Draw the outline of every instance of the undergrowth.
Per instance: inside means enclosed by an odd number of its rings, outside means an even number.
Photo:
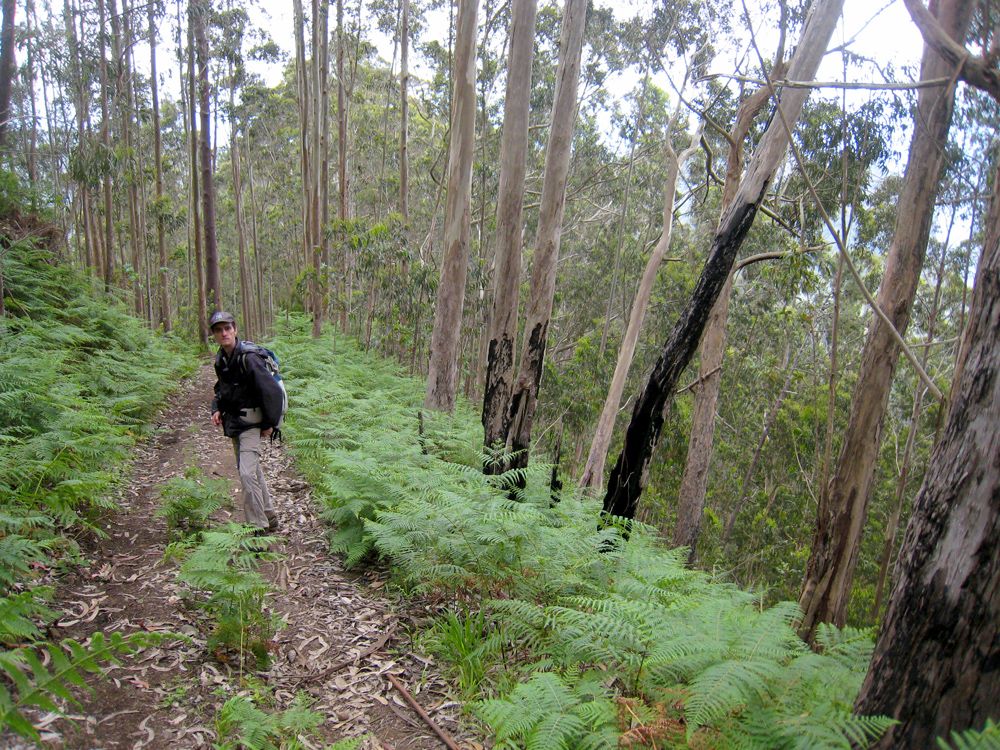
[[[893,723],[889,719],[854,716],[851,710],[873,647],[868,632],[822,630],[822,653],[811,652],[795,634],[799,611],[793,602],[765,608],[758,597],[684,567],[685,552],[666,549],[653,529],[634,524],[627,542],[616,528],[599,525],[599,503],[566,490],[557,503],[550,498],[548,467],[535,464],[525,472],[526,490],[512,491],[521,475],[483,476],[479,420],[467,404],[452,416],[422,412],[423,383],[400,375],[395,365],[362,353],[345,339],[310,339],[301,320],[283,329],[275,345],[282,353],[294,402],[288,421],[292,452],[333,525],[332,547],[354,565],[374,554],[389,561],[403,588],[445,601],[463,601],[464,614],[445,613],[428,635],[430,649],[447,657],[471,710],[495,735],[498,747],[559,748],[666,747],[732,748],[846,748],[866,745]]]
[[[214,746],[219,750],[309,750],[316,748],[317,728],[324,722],[324,717],[309,708],[308,702],[301,694],[288,709],[280,711],[268,711],[261,708],[249,697],[238,695],[226,700],[216,718],[215,727],[219,742]],[[326,747],[326,750],[356,750],[366,737],[344,739]]]
[[[42,245],[57,238],[58,229],[24,209],[24,195],[11,173],[0,170],[0,254],[4,314],[0,315],[0,663],[0,729],[7,727],[28,738],[39,738],[25,711],[31,708],[59,712],[73,699],[73,688],[83,687],[87,673],[100,673],[102,664],[161,640],[165,636],[94,633],[87,642],[46,642],[45,626],[59,616],[49,607],[52,587],[46,584],[61,570],[82,560],[77,541],[82,533],[104,535],[98,524],[101,515],[114,507],[112,497],[122,478],[131,447],[151,429],[149,424],[167,392],[196,365],[196,359],[177,342],[154,333],[126,312],[123,304],[99,291],[93,280],[73,270]],[[34,239],[9,236],[16,225],[18,236],[34,232]]]
[[[188,586],[190,595],[211,620],[211,630],[207,646],[223,661],[229,660],[229,654],[234,654],[242,670],[247,656],[252,656],[257,667],[267,668],[273,639],[282,622],[279,616],[267,612],[266,599],[271,590],[270,584],[257,570],[261,561],[278,559],[278,555],[266,550],[276,540],[272,537],[257,536],[253,527],[230,523],[201,533],[182,542],[175,543],[168,548],[170,554],[183,556],[177,577]]]
[[[210,526],[211,515],[228,503],[230,496],[229,482],[223,478],[211,479],[198,466],[189,466],[182,477],[173,477],[162,484],[160,494],[160,507],[156,514],[166,519],[169,538],[181,538],[199,533]]]

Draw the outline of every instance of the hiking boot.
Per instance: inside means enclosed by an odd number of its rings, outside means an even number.
[[[268,522],[267,531],[270,532],[277,531],[280,527],[280,523],[278,518],[275,513],[268,513],[266,515]]]

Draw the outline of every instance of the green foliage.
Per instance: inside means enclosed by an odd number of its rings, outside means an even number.
[[[208,647],[237,652],[241,665],[247,653],[252,655],[259,666],[266,666],[269,658],[268,648],[281,620],[265,611],[265,601],[270,589],[269,582],[256,571],[260,561],[277,559],[278,555],[265,551],[274,541],[274,537],[256,536],[253,527],[231,524],[203,532],[198,542],[192,542],[178,573],[178,578],[189,586],[192,592],[200,592],[199,605],[214,621]]]
[[[481,472],[483,456],[470,451],[482,435],[471,413],[417,418],[424,389],[383,363],[339,341],[335,360],[330,340],[309,341],[303,332],[287,330],[281,344],[295,362],[309,363],[295,373],[298,401],[291,435],[293,452],[325,504],[327,518],[342,526],[332,542],[354,562],[373,552],[391,561],[399,578],[413,590],[461,597],[465,601],[491,597],[485,613],[445,614],[430,631],[430,647],[454,664],[462,690],[491,694],[514,676],[525,680],[507,696],[476,704],[476,713],[492,727],[503,747],[615,746],[613,700],[625,697],[647,712],[649,736],[664,735],[671,721],[691,738],[707,732],[736,747],[844,747],[880,735],[889,720],[852,716],[851,708],[870,655],[871,637],[858,631],[822,631],[823,654],[810,652],[795,633],[800,611],[791,601],[764,608],[759,598],[686,567],[684,551],[664,549],[656,530],[634,523],[627,545],[615,527],[598,525],[599,504],[565,490],[558,503],[551,503],[547,467],[534,465],[525,473],[526,490],[511,500],[512,476],[486,477]],[[659,716],[681,696],[676,716]],[[596,667],[602,679],[587,678]]]
[[[0,642],[7,646],[11,646],[28,641],[35,641],[41,637],[40,624],[50,622],[58,616],[43,603],[49,599],[53,590],[49,587],[35,587],[35,588],[0,598]]]
[[[0,682],[0,728],[7,727],[24,737],[39,740],[39,733],[22,711],[32,705],[45,711],[62,712],[56,700],[74,702],[72,689],[86,687],[84,674],[102,674],[101,664],[106,662],[117,663],[119,657],[175,637],[167,634],[139,632],[127,636],[117,632],[106,635],[98,631],[84,644],[68,638],[59,643],[45,643],[38,647],[23,647],[0,652],[0,669],[9,682]]]
[[[153,333],[109,299],[94,294],[88,279],[62,266],[55,265],[50,254],[26,241],[13,244],[3,258],[6,315],[0,320],[0,585],[30,579],[30,568],[72,544],[58,533],[81,526],[92,528],[97,514],[112,505],[109,495],[117,483],[130,447],[147,429],[145,425],[181,375],[194,369],[194,358],[182,354],[175,344]]]
[[[426,643],[428,650],[444,659],[451,664],[456,675],[460,694],[466,697],[475,696],[484,680],[490,665],[497,657],[502,643],[495,629],[490,628],[483,611],[470,611],[460,616],[448,610],[434,623],[427,635]]]
[[[220,710],[215,723],[216,730],[219,741],[215,746],[218,750],[297,750],[314,747],[312,743],[304,742],[299,737],[309,737],[315,734],[314,730],[324,721],[322,715],[311,710],[301,694],[290,708],[272,713],[259,709],[250,698],[238,695],[227,700]],[[358,747],[362,738],[335,745],[345,750]]]
[[[525,682],[517,686],[506,698],[483,701],[473,704],[473,711],[492,729],[499,748],[527,748],[531,750],[610,749],[618,747],[618,734],[614,704],[606,697],[601,674],[593,673],[564,677],[552,672],[536,672]]]
[[[944,738],[937,738],[937,746],[943,750],[1000,750],[1000,726],[989,718],[982,730],[967,729],[962,732],[950,732],[950,742]]]
[[[184,536],[200,532],[209,526],[211,515],[229,501],[229,484],[226,480],[209,478],[197,467],[188,467],[183,477],[174,477],[163,484],[160,495],[161,505],[156,514],[166,519],[169,534]]]

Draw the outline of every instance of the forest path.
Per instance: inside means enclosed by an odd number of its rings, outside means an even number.
[[[265,710],[286,709],[300,690],[313,697],[312,708],[325,718],[320,733],[329,741],[368,733],[363,750],[443,747],[442,741],[414,714],[387,680],[395,674],[441,727],[455,736],[460,705],[447,698],[447,686],[429,660],[408,653],[405,640],[416,612],[408,612],[380,592],[387,579],[383,572],[346,573],[339,560],[329,554],[324,525],[311,501],[309,486],[294,472],[289,455],[277,444],[265,448],[264,467],[281,524],[273,550],[283,559],[262,564],[261,573],[272,583],[271,608],[288,622],[275,636],[271,668],[259,671],[221,662],[206,649],[206,632],[198,612],[182,601],[176,563],[162,560],[167,538],[166,522],[155,514],[161,484],[192,466],[230,480],[234,503],[215,515],[217,522],[243,521],[242,504],[231,443],[207,419],[214,373],[206,364],[169,399],[153,437],[136,448],[132,477],[119,500],[120,510],[102,522],[110,537],[83,550],[91,563],[61,579],[54,604],[62,616],[52,629],[54,638],[86,639],[94,631],[171,631],[191,636],[191,643],[166,642],[110,667],[105,678],[89,680],[95,689],[62,718],[52,715],[35,717],[49,748],[206,748],[226,738],[216,737],[214,719],[225,700],[239,692]],[[464,748],[482,748],[480,743],[467,738],[461,743]]]

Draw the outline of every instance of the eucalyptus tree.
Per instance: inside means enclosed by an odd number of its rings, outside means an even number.
[[[798,118],[809,91],[798,89],[783,89],[774,115],[763,136],[731,205],[721,220],[700,278],[645,386],[635,403],[622,448],[611,474],[602,507],[606,514],[631,519],[635,517],[640,495],[648,479],[649,464],[663,425],[665,408],[683,371],[693,356],[705,327],[708,316],[725,283],[737,254],[763,200],[768,186],[785,153],[791,135],[790,130]],[[788,68],[789,78],[799,81],[813,79],[843,6],[841,0],[824,0],[812,6],[799,42]]]
[[[101,143],[104,157],[107,161],[102,170],[103,174],[102,186],[104,215],[103,256],[104,282],[106,291],[110,291],[114,280],[115,256],[113,222],[110,119],[111,115],[109,100],[110,83],[108,74],[106,53],[107,43],[107,28],[105,0],[97,0],[99,16],[99,27],[97,32],[99,44],[100,99],[101,107]]]
[[[400,130],[399,153],[399,211],[405,221],[409,220],[409,174],[408,131],[409,93],[409,57],[410,27],[410,0],[400,0],[400,28],[399,33],[401,53],[400,74]]]
[[[187,30],[187,118],[186,123],[188,132],[189,178],[190,188],[188,201],[190,221],[190,232],[193,239],[194,255],[197,283],[197,319],[193,328],[197,342],[205,342],[204,327],[208,317],[208,267],[204,261],[205,255],[201,225],[200,201],[201,197],[198,157],[200,151],[199,122],[196,91],[195,12],[189,4]],[[182,47],[178,38],[178,48]]]
[[[567,0],[563,10],[554,101],[551,113],[537,231],[533,256],[530,289],[517,377],[511,393],[509,411],[509,441],[513,454],[510,463],[511,467],[524,467],[528,463],[531,433],[538,398],[554,298],[557,267],[572,143],[577,117],[577,95],[588,4],[583,0]]]
[[[475,79],[475,58],[478,0],[460,0],[456,28],[455,64],[453,69],[454,91],[452,109],[444,235],[444,254],[436,303],[425,399],[425,407],[450,412],[454,407],[457,385],[458,347],[461,330],[468,260],[471,212],[471,186],[476,108]]]
[[[887,401],[900,351],[897,339],[906,330],[927,247],[934,204],[954,102],[954,85],[920,89],[895,229],[876,303],[885,316],[873,315],[851,404],[851,411],[835,471],[827,487],[821,487],[815,532],[799,600],[804,616],[800,631],[809,638],[820,622],[844,623],[871,493]],[[949,0],[938,5],[938,19],[953,38],[964,38],[973,12],[973,3],[966,0]],[[921,80],[952,77],[955,68],[927,46],[921,64]]]
[[[203,215],[202,217],[206,273],[206,295],[217,310],[223,308],[221,277],[217,244],[215,187],[213,177],[213,153],[211,141],[211,91],[209,81],[209,71],[210,59],[208,37],[208,29],[212,13],[211,0],[189,0],[189,10],[193,23],[198,74],[198,96],[200,120],[199,135],[200,183]]]
[[[16,73],[15,50],[15,24],[16,0],[2,0],[2,22],[0,22],[0,149],[5,145],[6,135],[11,117],[11,95],[14,77]]]
[[[1000,444],[1000,237],[1000,199],[994,191],[969,314],[969,324],[963,336],[947,422],[914,505],[887,614],[879,632],[872,663],[854,708],[860,713],[889,715],[899,721],[874,747],[930,747],[937,737],[968,729],[981,729],[995,715],[1000,686],[1000,671],[995,668],[997,642],[1000,637],[1000,508],[1000,464],[996,461]]]
[[[515,346],[521,269],[523,196],[528,154],[529,111],[537,0],[513,0],[500,159],[499,192],[497,202],[496,252],[492,310],[489,322],[486,372],[483,398],[482,421],[484,428],[484,445],[489,448],[506,439],[509,427],[508,406],[513,384]],[[488,461],[484,468],[489,474],[501,467]]]
[[[169,272],[165,238],[165,211],[163,185],[162,146],[158,87],[157,60],[156,56],[157,44],[156,14],[158,3],[150,2],[147,8],[148,25],[147,30],[150,49],[150,75],[154,161],[155,202],[154,207],[157,241],[157,255],[159,263],[158,283],[159,289],[159,322],[165,331],[170,331],[172,327],[171,304],[169,285]]]

